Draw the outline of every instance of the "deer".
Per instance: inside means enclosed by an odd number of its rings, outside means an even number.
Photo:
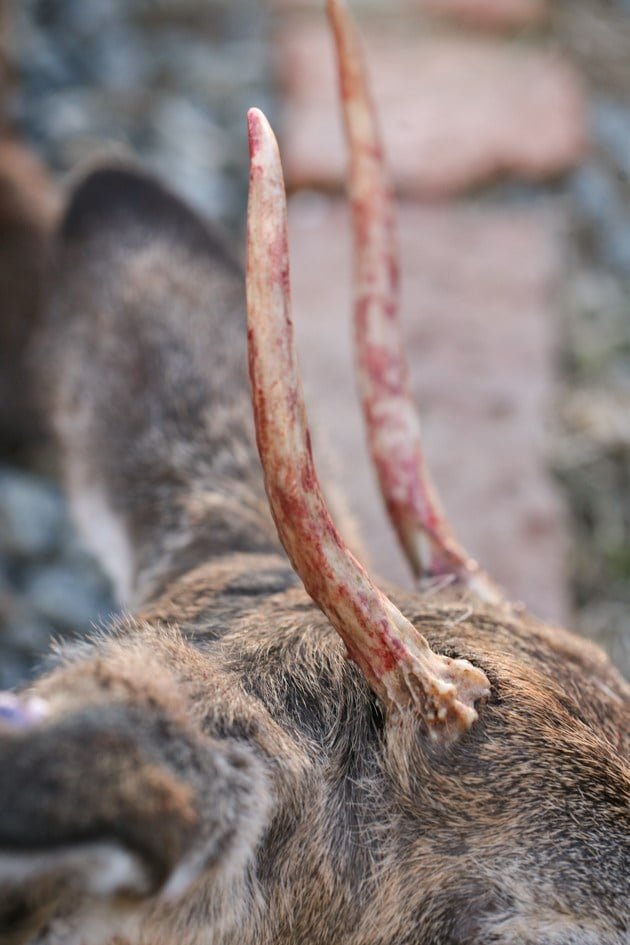
[[[355,238],[355,312],[359,382],[370,444],[387,508],[418,581],[417,591],[381,589],[349,549],[319,487],[293,341],[284,185],[277,143],[262,112],[248,113],[251,159],[245,292],[242,271],[212,229],[159,183],[133,167],[114,165],[95,170],[78,185],[60,224],[40,363],[42,395],[52,414],[76,516],[114,581],[125,615],[56,651],[38,680],[0,698],[0,941],[5,945],[504,945],[626,945],[630,939],[630,690],[599,647],[513,607],[453,537],[426,469],[396,322],[398,270],[393,204],[357,30],[341,0],[326,0],[337,52],[350,159],[349,188]]]

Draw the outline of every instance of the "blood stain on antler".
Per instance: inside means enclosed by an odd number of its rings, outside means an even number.
[[[483,600],[499,604],[503,598],[494,584],[457,542],[445,518],[425,463],[420,436],[420,425],[413,402],[398,316],[399,300],[399,253],[392,194],[387,175],[378,125],[368,85],[359,38],[353,22],[341,0],[328,0],[328,12],[335,41],[343,115],[349,149],[349,191],[355,243],[355,338],[361,398],[368,434],[368,442],[386,508],[415,577],[451,575]]]
[[[283,545],[306,590],[330,620],[346,645],[348,654],[387,708],[401,711],[411,708],[419,715],[430,737],[446,742],[467,730],[477,717],[475,702],[488,695],[489,685],[484,673],[465,661],[433,654],[426,640],[373,583],[363,568],[347,549],[332,520],[321,493],[315,469],[295,350],[290,307],[286,204],[280,159],[274,135],[263,114],[255,108],[249,114],[251,165],[248,228],[247,282],[249,361],[257,441],[272,513]]]

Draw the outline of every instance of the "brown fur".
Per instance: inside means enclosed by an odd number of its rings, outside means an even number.
[[[112,169],[92,176],[76,194],[63,226],[46,353],[50,393],[70,486],[81,517],[104,529],[92,537],[136,613],[65,651],[32,690],[51,706],[48,719],[28,728],[4,727],[0,741],[0,943],[190,945],[627,945],[630,934],[630,778],[628,689],[599,649],[561,630],[463,600],[454,592],[391,595],[439,653],[466,658],[486,672],[493,691],[471,731],[449,747],[430,744],[412,718],[388,718],[279,551],[266,505],[253,444],[246,375],[243,284],[238,268],[204,226],[160,187],[135,173]]]

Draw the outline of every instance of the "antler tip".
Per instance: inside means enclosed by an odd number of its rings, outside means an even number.
[[[253,160],[256,157],[260,150],[263,137],[270,128],[269,124],[263,112],[259,108],[253,107],[247,111],[248,136],[249,135],[250,156]]]

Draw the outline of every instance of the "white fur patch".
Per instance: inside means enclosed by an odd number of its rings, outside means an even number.
[[[113,844],[107,842],[87,845],[60,848],[52,852],[3,852],[0,856],[0,881],[10,885],[20,885],[47,874],[75,874],[80,877],[83,892],[94,897],[105,898],[120,892],[148,893],[150,886],[149,879],[139,857]]]

